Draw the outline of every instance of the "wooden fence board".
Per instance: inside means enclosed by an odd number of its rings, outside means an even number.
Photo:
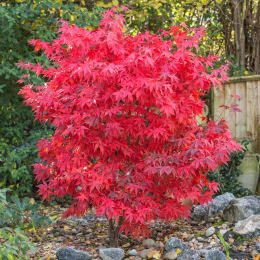
[[[255,135],[255,121],[257,120],[256,116],[257,116],[257,99],[256,93],[257,95],[256,88],[256,82],[254,81],[250,82],[247,82],[246,85],[246,89],[247,93],[246,102],[247,107],[246,109],[247,115],[246,117],[247,121],[246,125],[247,129],[246,130],[246,134],[250,139],[255,140],[256,136]]]
[[[230,130],[231,130],[232,133],[235,133],[236,129],[236,114],[235,114],[229,109],[225,109],[224,115],[224,119],[226,120]],[[232,82],[228,88],[224,88],[225,94],[225,105],[230,105],[234,99],[234,98],[231,97],[236,93],[236,85],[233,83]]]
[[[256,148],[256,143],[260,143],[260,78],[260,74],[255,76],[235,77],[230,79],[222,88],[219,87],[214,89],[213,95],[212,108],[214,120],[218,120],[222,117],[227,121],[234,138],[238,140],[247,139],[251,139],[254,143]],[[220,108],[221,105],[225,105],[229,106],[234,103],[238,104],[239,108],[243,111],[235,114],[231,111],[227,111],[223,112],[223,108]],[[239,95],[242,98],[238,99],[233,98],[231,103],[231,96],[235,94]],[[258,145],[258,150],[260,149],[260,145]]]
[[[240,96],[241,98],[236,100],[236,102],[241,110],[241,112],[236,113],[235,122],[236,120],[236,126],[235,133],[233,133],[233,136],[238,139],[244,139],[246,132],[247,113],[246,108],[247,108],[246,99],[247,94],[246,87],[246,83],[244,82],[240,82],[242,83],[235,83],[236,88],[236,92],[235,94]],[[223,87],[225,88],[229,88],[229,84],[227,84]]]
[[[219,107],[225,104],[225,95],[224,88],[222,87],[218,87],[214,89],[214,119],[217,120],[223,117],[223,112],[224,112],[223,108]]]

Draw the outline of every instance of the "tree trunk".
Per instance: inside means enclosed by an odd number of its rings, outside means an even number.
[[[115,247],[117,248],[119,244],[118,245],[120,227],[122,223],[123,217],[119,217],[118,223],[116,224],[115,220],[111,218],[109,222],[109,242],[111,247]]]
[[[258,2],[258,3],[256,15],[255,29],[254,40],[253,52],[254,64],[254,71],[259,74],[260,74],[260,0]]]
[[[234,27],[236,55],[237,62],[240,68],[245,67],[245,36],[243,20],[243,0],[232,0],[233,14],[234,20],[233,18],[234,23]]]

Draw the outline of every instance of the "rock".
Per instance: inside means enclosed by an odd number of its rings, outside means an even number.
[[[256,247],[256,251],[257,249],[260,253],[260,242],[257,242]]]
[[[215,244],[216,246],[216,241],[212,240],[211,242],[210,240],[210,245],[214,246]]]
[[[173,237],[169,239],[168,240],[165,245],[165,248],[166,252],[170,252],[175,251],[178,249],[180,249],[182,251],[188,248],[187,247],[181,240],[180,240],[174,237]]]
[[[208,223],[214,223],[215,221],[215,219],[211,217],[211,218],[208,219]]]
[[[225,232],[223,236],[224,240],[227,241],[231,238],[232,238],[236,235],[235,234],[232,230],[228,230],[230,231]]]
[[[220,229],[219,231],[222,236],[224,236],[227,231],[226,229]]]
[[[204,219],[208,217],[214,217],[224,212],[222,211],[228,206],[230,201],[236,198],[235,197],[232,193],[225,193],[221,195],[216,197],[213,201],[209,203],[209,208],[206,204],[202,205],[199,205],[195,207],[194,208],[192,214],[191,213],[192,218],[197,219]]]
[[[207,236],[205,237],[209,237],[212,236],[215,232],[215,228],[213,227],[211,227],[207,229],[205,235]]]
[[[208,251],[209,250],[204,249],[200,249],[198,252],[201,257],[205,257],[205,256]]]
[[[170,252],[169,252],[164,255],[163,259],[169,260],[173,260],[177,259],[177,255],[178,256],[176,252],[174,251]]]
[[[197,241],[201,242],[205,242],[205,239],[201,237],[197,237]]]
[[[260,253],[256,250],[252,250],[251,255],[253,257],[257,257],[259,254]]]
[[[154,250],[150,248],[151,249],[145,249],[140,252],[139,256],[142,258],[146,259],[147,258],[147,254],[150,252],[154,251]]]
[[[145,248],[149,248],[156,247],[157,246],[156,242],[152,239],[147,239],[143,240],[143,243],[142,243]]]
[[[187,249],[183,251],[179,254],[178,255],[177,260],[199,260],[201,259],[200,255],[197,251],[188,249]]]
[[[230,258],[235,259],[240,259],[242,260],[249,259],[251,258],[249,253],[247,253],[239,251],[235,251],[230,248],[229,251]]]
[[[138,254],[138,252],[134,249],[133,249],[129,251],[128,254],[130,256],[137,256]]]
[[[58,260],[87,260],[92,259],[92,257],[89,253],[78,250],[72,249],[74,248],[66,247],[60,247],[56,253],[56,257],[57,255]]]
[[[191,213],[191,217],[194,219],[199,219],[201,220],[206,218],[208,214],[208,206],[206,205],[198,205],[194,207]]]
[[[222,252],[219,250],[215,248],[212,249],[206,252],[205,259],[206,260],[226,260],[226,255]]]
[[[120,260],[124,258],[124,250],[123,250],[119,248],[108,248],[104,249],[100,249],[99,252],[99,256],[104,260]]]
[[[248,218],[237,222],[233,231],[234,231],[235,234],[248,238],[252,238],[258,236],[260,236],[260,215],[253,215],[249,217]]]
[[[223,215],[224,220],[230,222],[237,222],[237,221],[245,219],[253,215],[255,215],[260,214],[260,196],[247,196],[242,198],[236,199],[231,201],[228,207],[224,210]]]
[[[76,234],[77,234],[77,230],[76,229],[72,229],[71,232],[71,233]]]
[[[164,247],[164,243],[162,242],[157,242],[156,244],[156,248],[158,248],[159,249]]]

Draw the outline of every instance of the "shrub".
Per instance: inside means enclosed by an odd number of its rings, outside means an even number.
[[[1,61],[0,74],[0,119],[1,123],[0,128],[0,188],[7,187],[14,187],[13,192],[20,196],[27,196],[34,192],[34,178],[31,165],[37,161],[37,154],[36,143],[40,138],[47,137],[52,133],[52,129],[47,126],[40,125],[39,122],[34,122],[32,112],[22,102],[21,97],[17,98],[18,86],[16,82],[22,75],[22,71],[16,65],[21,59],[25,59],[31,62],[41,62],[47,64],[48,60],[43,56],[33,54],[31,46],[28,45],[28,41],[32,38],[39,38],[47,41],[55,37],[55,32],[58,27],[56,22],[60,19],[66,19],[80,26],[86,26],[86,24],[95,27],[99,24],[101,8],[97,8],[90,12],[87,10],[94,8],[88,3],[82,1],[78,4],[68,1],[46,0],[42,1],[28,0],[2,0],[0,3],[0,35],[1,39],[0,52]],[[31,77],[31,81],[35,84],[43,84],[44,80],[40,80],[36,77]]]
[[[0,110],[0,118],[1,122],[0,129],[0,133],[1,137],[0,142],[0,188],[5,187],[14,188],[14,193],[20,196],[25,196],[31,194],[33,190],[34,182],[31,165],[37,161],[37,149],[36,145],[38,140],[43,137],[47,137],[52,133],[52,129],[47,126],[43,126],[32,120],[33,116],[32,113],[21,103],[15,102],[12,104],[3,104]]]
[[[36,232],[36,228],[50,223],[50,219],[38,215],[38,209],[40,205],[35,203],[31,203],[29,198],[20,199],[16,196],[12,196],[8,199],[6,195],[11,190],[7,189],[0,189],[0,251],[0,255],[1,259],[28,259],[25,254],[30,250],[32,253],[35,249],[33,244],[30,240],[24,233],[25,230],[32,228],[37,236]]]
[[[41,162],[33,166],[39,185],[39,194],[48,200],[52,196],[61,197],[69,194],[73,199],[73,203],[63,216],[84,215],[91,204],[95,208],[98,215],[106,216],[109,221],[111,245],[117,246],[118,232],[132,233],[134,236],[147,235],[149,231],[147,224],[157,218],[167,221],[188,217],[191,208],[183,201],[190,200],[195,203],[208,202],[217,189],[217,183],[208,181],[204,173],[214,169],[222,163],[228,161],[230,152],[239,149],[239,145],[231,138],[231,134],[223,120],[218,123],[209,121],[202,125],[198,125],[197,116],[201,115],[205,105],[200,96],[213,85],[220,85],[226,78],[226,66],[209,71],[217,57],[202,58],[197,52],[199,43],[204,34],[202,28],[188,29],[185,25],[173,27],[168,31],[161,31],[161,35],[153,35],[147,32],[133,36],[123,35],[123,15],[115,15],[115,10],[111,9],[104,14],[100,27],[96,30],[87,30],[62,22],[59,38],[51,43],[38,40],[31,41],[36,51],[40,50],[53,62],[53,66],[45,67],[20,62],[23,68],[32,70],[46,78],[47,82],[43,85],[33,86],[28,78],[23,79],[19,82],[27,82],[20,92],[25,98],[26,104],[32,106],[36,118],[44,123],[48,122],[56,127],[54,134],[51,138],[40,140],[38,145]]]
[[[14,229],[9,228],[5,227],[7,228],[0,228],[0,241],[1,239],[0,248],[0,256],[2,260],[6,260],[15,259],[25,260],[29,259],[26,255],[28,251],[34,252],[36,250],[35,249],[32,242],[30,241],[28,237],[24,235],[20,228]]]
[[[243,187],[241,183],[238,181],[237,177],[244,173],[240,170],[239,171],[238,167],[241,163],[248,149],[247,147],[250,141],[244,140],[241,142],[242,148],[242,150],[239,150],[230,154],[230,160],[225,164],[223,163],[220,168],[220,169],[213,172],[209,172],[208,177],[209,180],[218,182],[219,186],[219,191],[215,194],[218,195],[228,192],[232,193],[237,197],[241,197],[249,195],[251,195],[254,193],[252,191],[248,189]]]

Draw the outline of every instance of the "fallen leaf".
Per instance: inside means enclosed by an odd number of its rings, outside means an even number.
[[[64,225],[63,228],[65,231],[70,231],[71,229],[72,228],[66,225]]]
[[[176,250],[176,254],[178,254],[182,252],[180,251],[182,250],[178,249]]]
[[[161,255],[159,251],[153,250],[155,251],[148,252],[147,254],[147,258],[150,259],[160,259],[161,257]]]
[[[121,246],[124,248],[130,247],[130,243],[127,243]]]
[[[191,236],[187,234],[180,237],[183,239],[186,239],[190,237]]]

